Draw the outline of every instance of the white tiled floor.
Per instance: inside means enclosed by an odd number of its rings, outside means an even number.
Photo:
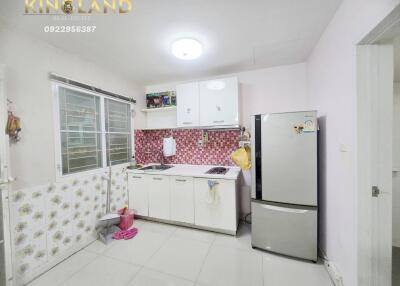
[[[332,286],[330,278],[322,265],[287,258],[252,249],[251,244],[250,229],[248,225],[241,225],[237,237],[139,220],[134,225],[139,228],[139,233],[134,239],[127,241],[116,241],[107,246],[97,241],[32,282],[28,286],[55,286],[59,285],[68,286],[115,286],[223,286],[227,285],[232,286]]]

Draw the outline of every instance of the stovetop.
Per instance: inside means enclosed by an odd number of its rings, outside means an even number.
[[[213,168],[212,168],[205,173],[208,174],[212,174],[225,175],[229,170],[229,168],[221,167],[215,167]]]

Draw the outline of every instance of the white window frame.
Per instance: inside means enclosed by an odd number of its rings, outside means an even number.
[[[96,174],[103,172],[108,168],[107,163],[106,141],[105,118],[105,99],[109,99],[118,102],[129,104],[131,111],[131,126],[130,130],[131,136],[131,148],[132,156],[134,153],[134,116],[135,112],[132,103],[92,91],[66,84],[52,81],[52,88],[51,86],[54,101],[53,108],[53,114],[55,145],[55,162],[56,182],[66,178],[70,178],[76,176],[82,176]],[[101,138],[102,142],[101,146],[102,150],[102,167],[95,169],[66,174],[62,174],[62,154],[61,141],[60,118],[59,95],[59,88],[61,87],[78,91],[82,93],[99,97],[100,101]],[[114,165],[111,167],[127,165],[130,163],[128,162]]]

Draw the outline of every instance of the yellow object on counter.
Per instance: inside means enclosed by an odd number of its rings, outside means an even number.
[[[242,147],[236,150],[231,154],[231,158],[233,162],[243,170],[249,170],[251,167],[251,158],[250,147],[249,147],[245,146],[247,147]]]

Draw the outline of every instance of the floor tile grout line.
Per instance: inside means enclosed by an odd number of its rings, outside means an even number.
[[[128,261],[111,256],[107,255],[106,252],[114,246],[107,246],[107,249],[102,252],[101,254],[97,253],[94,254],[96,254],[103,257],[113,259],[120,262],[129,264],[134,266],[143,267],[144,267],[149,260],[163,247],[177,230],[177,228],[173,227],[174,229],[169,233],[168,234],[164,232],[151,230],[145,229],[146,232],[150,232],[154,234],[158,234],[162,235],[164,234],[166,236],[165,241],[161,243],[161,244],[157,249],[143,264],[139,264]],[[91,253],[95,253],[89,250],[87,250]]]
[[[195,283],[195,285],[197,284],[200,276],[205,264],[208,257],[210,253],[216,239],[216,237],[214,237],[212,244],[211,242],[209,248],[206,255],[205,256],[201,266],[198,274],[194,283]]]
[[[173,231],[168,235],[167,236],[164,242],[160,244],[160,245],[148,259],[144,262],[144,266],[146,266],[146,265],[161,249],[171,238],[174,232],[176,232],[176,229],[173,230],[175,231]]]
[[[261,271],[262,281],[262,285],[265,286],[264,272],[264,268],[263,263],[264,265],[264,259],[263,255],[260,255],[261,261]]]
[[[103,258],[107,258],[112,260],[119,261],[117,262],[128,264],[134,266],[141,267],[144,265],[136,263],[135,263],[128,261],[118,258],[110,256],[104,255],[102,255]]]
[[[156,272],[160,273],[161,274],[173,277],[179,279],[184,280],[188,282],[195,283],[195,281],[181,276],[178,276],[178,275],[165,272],[158,269],[153,268],[149,266],[143,266],[143,268]]]
[[[85,249],[86,248],[82,248],[82,249],[63,260],[59,263],[42,274],[31,281],[27,284],[29,286],[30,284],[44,276],[45,276],[52,270],[61,265],[75,255],[76,255]],[[56,285],[56,286],[60,286],[63,284],[68,280],[74,275],[80,271],[88,265],[97,259],[99,255],[89,252],[89,253],[97,256],[92,260],[84,264],[80,269],[75,271],[67,278],[63,281],[57,284]]]
[[[73,274],[69,276],[69,278],[63,281],[60,285],[61,286],[63,285],[68,281],[74,277],[79,273],[89,266],[89,265],[93,263],[97,260],[103,257],[101,255],[97,255],[97,257],[88,263],[86,264],[77,271],[73,273]]]
[[[134,279],[139,272],[144,266],[142,265],[130,263],[111,257],[110,257],[103,255],[97,255],[97,257],[90,262],[88,263],[76,272],[71,275],[70,276],[69,278],[62,282],[63,283],[59,285],[61,286],[65,284],[65,283],[74,277],[80,272],[82,271],[97,260],[103,258],[105,258],[117,261],[121,263],[123,263],[138,267],[139,268],[138,270],[133,277],[126,286],[127,285]]]
[[[128,286],[135,280],[138,275],[142,270],[144,267],[145,266],[140,266],[138,270],[129,281],[130,282],[128,282],[123,286]]]

